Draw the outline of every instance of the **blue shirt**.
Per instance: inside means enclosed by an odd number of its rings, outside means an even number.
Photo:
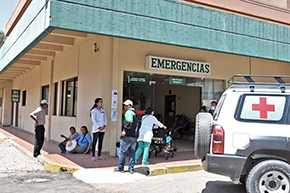
[[[91,144],[92,142],[91,137],[89,133],[88,132],[85,136],[85,138],[83,134],[79,135],[75,140],[77,141],[79,146],[84,147],[87,149],[90,142]]]
[[[70,134],[69,137],[69,139],[73,140],[74,139],[80,135],[76,132],[74,134]]]

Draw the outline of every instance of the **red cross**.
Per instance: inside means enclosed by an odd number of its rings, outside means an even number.
[[[267,119],[267,113],[268,111],[272,111],[275,112],[275,105],[268,105],[267,103],[267,99],[264,97],[260,97],[260,104],[252,104],[252,110],[255,111],[260,111],[260,118],[265,119]]]

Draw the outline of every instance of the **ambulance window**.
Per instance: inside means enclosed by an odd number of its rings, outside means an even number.
[[[215,121],[218,120],[219,115],[225,100],[226,96],[227,95],[223,95],[220,99],[218,103],[217,107],[213,116],[213,118]]]
[[[257,95],[246,95],[243,102],[242,107],[242,109],[240,115],[240,119],[245,120],[250,120],[269,121],[280,121],[283,117],[284,110],[286,101],[286,97],[285,96]]]

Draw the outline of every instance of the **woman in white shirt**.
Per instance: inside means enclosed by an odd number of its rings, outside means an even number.
[[[103,101],[101,98],[97,98],[96,100],[95,98],[95,103],[93,106],[91,110],[91,118],[93,123],[92,130],[93,137],[92,150],[92,161],[96,161],[95,156],[95,151],[97,140],[98,142],[98,158],[99,160],[103,160],[102,156],[101,158],[101,153],[102,149],[103,141],[105,133],[105,129],[107,124],[107,119],[106,114],[103,108]]]
[[[154,112],[152,108],[150,107],[145,111],[145,115],[142,117],[142,121],[141,126],[139,131],[138,144],[138,148],[136,152],[135,157],[136,163],[141,154],[143,153],[142,164],[143,165],[147,165],[150,163],[147,161],[149,154],[150,146],[153,136],[153,130],[152,132],[153,126],[154,124],[165,129],[166,129],[166,125],[165,127],[160,121],[156,120],[158,119],[154,116]]]

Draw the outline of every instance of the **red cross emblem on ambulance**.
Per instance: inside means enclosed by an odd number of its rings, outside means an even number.
[[[282,118],[285,106],[286,101],[286,97],[285,96],[273,95],[246,95],[244,100],[244,104],[241,113],[240,118],[243,119],[248,120],[246,119],[255,120],[279,121]]]
[[[268,117],[268,112],[275,112],[275,105],[269,104],[267,104],[267,98],[265,97],[260,97],[260,103],[258,104],[252,104],[252,110],[255,111],[260,111],[260,118],[263,119],[267,119]]]

